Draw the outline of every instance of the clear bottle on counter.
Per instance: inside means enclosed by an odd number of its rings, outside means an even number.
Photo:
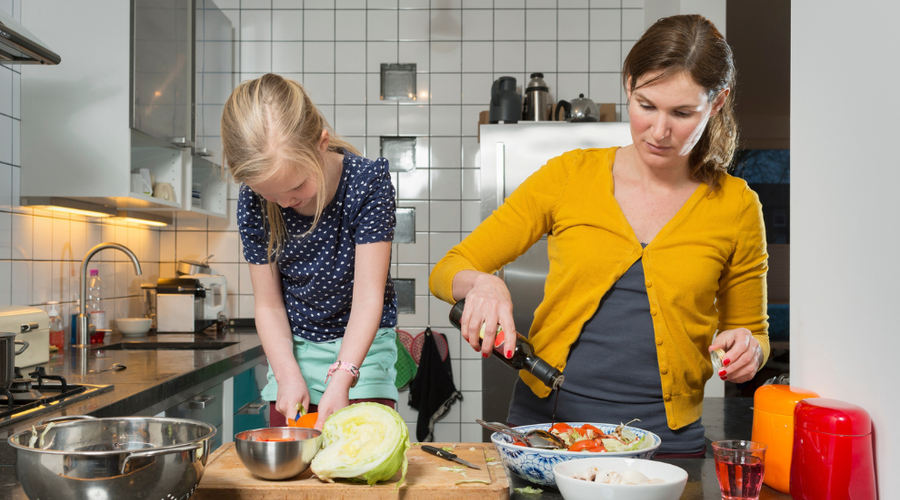
[[[91,269],[90,273],[88,293],[86,299],[86,310],[90,317],[90,321],[96,329],[108,329],[108,323],[106,313],[102,302],[104,294],[103,284],[97,269]]]
[[[51,301],[47,303],[50,307],[49,316],[49,344],[55,346],[62,352],[64,345],[65,332],[62,319],[58,307],[58,301]]]

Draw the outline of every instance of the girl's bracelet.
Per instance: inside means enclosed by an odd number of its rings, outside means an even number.
[[[339,360],[329,367],[325,381],[326,384],[337,370],[341,370],[348,371],[353,377],[350,387],[352,388],[357,385],[360,375],[360,371],[358,367],[349,362],[344,362]]]

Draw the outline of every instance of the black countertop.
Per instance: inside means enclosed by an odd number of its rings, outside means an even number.
[[[130,416],[152,416],[175,406],[196,394],[206,390],[264,361],[265,357],[255,328],[233,328],[217,334],[163,334],[146,337],[128,338],[116,333],[107,339],[106,346],[129,341],[152,342],[234,342],[234,345],[214,350],[133,350],[93,349],[86,360],[67,349],[64,353],[51,356],[50,361],[42,365],[49,375],[62,375],[71,384],[112,385],[112,389],[87,399],[35,417],[10,423],[5,419],[0,419],[0,466],[13,466],[15,462],[14,450],[7,444],[7,438],[19,431],[28,429],[38,421],[50,417],[68,415],[91,415],[97,417]],[[114,363],[126,365],[126,370],[95,373],[87,372],[108,367]]]

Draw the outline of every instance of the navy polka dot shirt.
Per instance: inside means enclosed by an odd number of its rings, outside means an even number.
[[[354,278],[355,248],[357,244],[392,241],[395,227],[395,193],[388,170],[388,161],[382,157],[373,161],[348,152],[344,154],[343,171],[335,196],[325,208],[314,231],[305,238],[299,238],[311,225],[313,217],[301,215],[291,208],[280,208],[287,228],[288,239],[278,263],[281,274],[285,305],[293,335],[315,342],[331,341],[343,336],[350,316]],[[240,189],[237,216],[245,260],[252,264],[268,264],[267,235],[264,224],[264,216],[258,196],[244,184]],[[384,304],[380,328],[397,326],[396,297],[392,280],[388,276],[384,292]]]

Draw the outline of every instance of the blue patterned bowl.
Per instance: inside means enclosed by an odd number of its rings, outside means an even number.
[[[513,444],[513,439],[507,435],[495,432],[491,436],[491,440],[496,447],[505,467],[522,478],[533,483],[556,488],[556,483],[553,470],[554,466],[562,462],[590,457],[606,457],[651,459],[656,453],[661,444],[661,440],[657,435],[645,430],[628,426],[628,429],[640,437],[648,435],[652,443],[650,447],[635,451],[617,452],[604,452],[598,453],[582,451],[576,452],[538,449]],[[516,427],[517,431],[524,433],[534,429],[549,430],[551,424],[536,424]],[[605,433],[612,433],[618,424],[590,423]],[[587,422],[568,422],[573,427],[581,427]]]

